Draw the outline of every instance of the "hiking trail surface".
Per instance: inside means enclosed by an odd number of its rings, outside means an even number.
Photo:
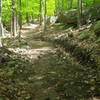
[[[22,38],[20,43],[19,44],[18,39],[12,39],[5,40],[4,45],[8,47],[9,51],[10,52],[14,52],[14,54],[11,54],[15,57],[13,60],[9,61],[10,68],[6,66],[7,67],[4,67],[0,66],[0,100],[74,100],[80,100],[81,96],[79,96],[79,99],[76,99],[71,96],[73,93],[79,94],[81,94],[80,91],[83,88],[80,88],[79,79],[78,75],[83,71],[79,68],[81,68],[85,67],[81,65],[70,53],[66,53],[66,56],[63,56],[62,52],[64,53],[61,48],[57,47],[51,43],[45,42],[35,38],[36,37],[42,33],[41,31],[42,31],[40,27],[37,25],[32,25],[34,24],[27,25],[27,24],[23,26],[22,34]],[[76,80],[77,84],[77,86],[74,86],[73,79]],[[78,73],[79,70],[81,70],[82,71]],[[86,89],[89,88],[91,87],[86,87]],[[64,90],[66,90],[67,88],[68,92]],[[8,45],[10,42],[10,46]],[[88,74],[87,72],[84,74]],[[82,73],[82,77],[83,79],[83,75]],[[84,90],[85,92],[83,93],[86,93],[86,91]],[[86,96],[86,94],[83,95]],[[19,47],[20,44],[20,49]],[[20,60],[17,59],[19,58]],[[71,95],[69,94],[72,93]]]

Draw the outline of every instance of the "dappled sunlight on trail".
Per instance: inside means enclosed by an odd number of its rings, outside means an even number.
[[[21,37],[23,37],[23,40],[28,42],[27,43],[24,47],[19,47],[21,48],[17,47],[13,48],[14,47],[9,48],[9,50],[15,52],[15,53],[23,55],[27,57],[32,60],[37,59],[46,54],[49,52],[53,52],[56,51],[52,49],[54,49],[49,43],[41,41],[42,40],[36,40],[34,39],[34,35],[38,34],[38,31],[36,31],[40,29],[38,24],[29,24],[31,23],[27,24],[27,23],[23,25],[23,27]]]
[[[22,28],[25,29],[25,28],[28,29],[34,29],[38,27],[40,25],[34,24],[33,24],[28,23],[24,24]]]
[[[41,47],[43,48],[33,49],[29,49],[25,48],[27,49],[23,48],[14,48],[16,49],[12,48],[9,48],[9,50],[22,55],[26,55],[28,58],[32,59],[36,59],[41,56],[47,53],[48,52],[52,51],[52,49],[48,47]]]

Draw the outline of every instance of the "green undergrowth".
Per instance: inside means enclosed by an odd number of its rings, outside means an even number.
[[[100,43],[100,39],[99,37],[96,41],[96,43]]]
[[[44,76],[44,80],[45,80],[47,85],[44,85],[48,88],[51,88],[51,90],[47,91],[48,97],[51,100],[89,100],[87,99],[93,95],[96,95],[97,91],[100,91],[98,86],[96,85],[95,84],[96,81],[95,80],[97,73],[99,73],[99,71],[96,71],[95,68],[88,67],[86,66],[82,66],[82,65],[75,62],[72,63],[71,58],[70,56],[65,57],[58,53],[57,55],[47,55],[42,58],[36,63],[37,69],[34,70],[37,72],[39,72],[40,76]],[[52,95],[48,95],[51,93],[52,90]],[[46,100],[44,98],[40,100]],[[42,98],[41,96],[40,98]],[[60,56],[57,56],[58,55]],[[57,95],[54,95],[55,94]]]
[[[56,24],[55,29],[59,30],[63,30],[67,29],[71,27],[75,27],[74,26],[70,24],[65,24],[67,25],[63,24],[58,24],[60,25],[57,25]]]
[[[13,37],[11,38],[4,38],[3,41],[3,45],[7,47],[13,48],[20,47],[20,46],[23,47],[27,45],[28,44],[27,41],[22,38],[20,40],[22,41],[19,41],[19,37]]]
[[[28,80],[27,82],[28,77],[32,75],[34,76],[35,72],[34,74],[34,69],[32,68],[33,64],[30,62],[26,56],[22,56],[18,54],[16,54],[3,47],[4,48],[0,48],[0,100],[27,100],[25,99],[30,98],[30,94],[31,96],[30,91],[31,93],[30,86],[28,84]]]
[[[70,63],[71,59],[70,58],[68,59],[64,60],[64,64],[62,60],[60,61],[62,62],[57,61],[58,63],[63,65],[64,66],[64,70],[60,69],[59,65],[56,66],[58,66],[56,70],[60,70],[63,74],[63,80],[61,80],[58,82],[56,83],[58,84],[56,90],[57,88],[57,94],[58,92],[60,96],[60,100],[88,100],[86,99],[92,96],[100,96],[100,63],[99,64],[100,60],[99,54],[100,55],[99,41],[99,37],[96,36],[92,30],[87,31],[87,29],[82,31],[80,32],[82,33],[77,32],[79,33],[75,36],[77,37],[67,37],[67,39],[63,41],[63,37],[56,39],[57,43],[59,42],[62,46],[60,47],[66,48],[67,46],[68,50],[71,46],[72,45],[74,45],[73,49],[72,47],[72,51],[73,52],[69,51],[72,55],[74,53],[77,55],[72,57],[78,58],[77,61],[82,64],[77,65],[73,64],[73,65],[68,63]],[[54,37],[49,37],[49,35],[45,38],[49,40],[50,38],[50,43],[52,41],[54,42],[55,38]],[[66,44],[67,40],[69,44],[69,48],[68,47],[67,42]],[[59,28],[58,31],[59,33]],[[57,31],[55,34],[56,35]],[[66,47],[64,47],[65,45]],[[70,59],[70,61],[68,60]],[[91,63],[90,61],[91,59]],[[62,79],[61,77],[60,79]],[[63,34],[63,31],[62,32]],[[60,75],[60,72],[59,73]],[[52,40],[51,39],[52,38]]]
[[[6,49],[1,49],[0,54],[2,54],[2,58],[4,58],[0,60],[2,64],[2,66],[0,66],[0,99],[11,100],[56,100],[88,100],[88,98],[97,93],[96,90],[99,89],[97,85],[95,85],[95,82],[96,74],[99,73],[98,70],[96,72],[95,68],[87,67],[88,66],[83,66],[75,61],[70,55],[64,56],[58,49],[56,53],[48,53],[44,55],[45,56],[39,58],[39,60],[34,61],[34,63],[29,62],[28,60],[21,56],[17,54],[17,55],[13,53]],[[5,50],[5,52],[1,52]],[[4,60],[5,62],[5,63],[3,62]]]
[[[89,38],[92,34],[95,34],[91,31],[86,31],[88,32],[83,32],[79,34],[81,35],[78,35],[77,39],[82,41]]]

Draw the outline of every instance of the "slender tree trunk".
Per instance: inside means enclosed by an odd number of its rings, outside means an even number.
[[[63,12],[64,4],[64,0],[62,0],[62,5],[61,9]]]
[[[45,0],[44,5],[44,33],[45,33],[47,29],[46,25],[46,21],[47,17],[46,19],[47,15],[46,17],[47,13],[47,0]]]
[[[12,25],[11,29],[12,27],[11,31],[13,36],[16,36],[17,30],[16,32],[17,28],[16,30],[16,25],[17,21],[15,20],[17,20],[16,13],[16,8],[12,8],[13,12],[12,10],[12,16],[11,21],[12,19],[11,24]],[[12,0],[12,7],[14,7],[16,3],[16,1],[14,0]]]
[[[59,13],[61,8],[60,7],[60,0],[58,0],[58,13]]]
[[[81,9],[82,3],[81,5],[82,1],[80,0],[78,0],[77,5],[77,25],[79,29],[81,26]]]
[[[1,40],[3,30],[2,32],[3,29],[2,24],[1,18],[2,20],[2,9],[1,11],[2,7],[2,0],[0,0],[0,47],[2,47],[2,41]]]
[[[81,17],[82,15],[83,8],[82,1],[83,0],[80,0],[81,4],[81,9],[80,13],[81,11]]]
[[[26,23],[29,23],[29,12],[27,10],[26,14]],[[28,6],[28,0],[26,0],[26,8],[28,9],[29,4]]]
[[[42,0],[40,0],[40,25],[42,25]]]
[[[55,0],[55,8],[54,15],[58,14],[57,13],[57,0]]]
[[[29,23],[29,13],[27,11],[26,16],[26,23]]]
[[[73,7],[73,0],[70,0],[70,5],[69,9],[72,9]]]
[[[19,0],[19,10],[20,8],[19,15],[19,43],[21,40],[21,36],[22,24],[22,11],[21,13],[22,10],[21,5],[22,7],[22,3],[21,0]]]
[[[32,23],[34,23],[34,14],[32,12]]]
[[[16,20],[16,12],[14,10],[12,13],[12,35],[15,36],[16,36],[17,31],[16,33],[17,28],[16,30],[16,25],[17,21]]]
[[[19,0],[19,9],[20,7],[19,16],[19,23],[20,31],[22,28],[22,15],[21,11],[22,11],[21,7],[22,5],[21,0]]]

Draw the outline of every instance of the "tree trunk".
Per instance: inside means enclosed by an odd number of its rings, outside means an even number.
[[[19,9],[20,7],[19,16],[19,27],[21,31],[22,27],[22,16],[21,9],[22,11],[21,6],[22,6],[21,3],[22,5],[21,0],[19,0]]]
[[[1,21],[2,17],[2,9],[1,11],[2,7],[2,0],[0,0],[0,47],[2,47],[2,42],[1,38],[2,36],[3,30],[2,19]]]
[[[82,4],[81,5],[82,1],[80,0],[78,0],[77,5],[77,25],[79,29],[81,26],[81,10],[82,6],[81,8]]]
[[[16,36],[16,32],[17,34],[16,29],[17,31],[16,26],[16,22],[17,24],[16,17],[16,12],[14,10],[12,13],[12,24],[11,22],[12,26],[12,35],[15,36]]]
[[[72,9],[73,7],[73,0],[70,0],[70,5],[69,9]]]
[[[26,23],[29,23],[29,12],[27,10],[26,14]],[[28,9],[29,4],[28,6],[28,0],[26,0],[26,8]]]
[[[27,11],[26,16],[26,23],[29,23],[29,15]]]
[[[40,0],[40,25],[42,25],[42,0]]]
[[[32,23],[34,23],[34,14],[32,12]]]
[[[55,7],[54,14],[56,17],[57,11],[57,0],[55,0]]]
[[[47,0],[45,0],[44,5],[44,33],[45,33],[47,28],[46,25],[46,21],[47,9]]]
[[[19,42],[21,42],[21,36],[22,24],[22,11],[21,13],[22,9],[21,8],[22,4],[21,0],[19,0],[19,10],[20,8],[19,15],[19,20],[18,18],[19,26]]]
[[[61,8],[60,7],[60,0],[58,0],[58,11],[57,12],[59,13]]]
[[[16,36],[17,30],[16,32],[17,28],[16,30],[17,21],[15,20],[17,20],[16,15],[16,8],[12,8],[13,11],[12,12],[11,25],[11,29],[12,27],[11,31],[13,36]],[[17,1],[13,0],[12,1],[12,7],[16,6],[15,5],[15,2]]]
[[[63,12],[64,4],[64,0],[62,0],[62,5],[61,9]]]

